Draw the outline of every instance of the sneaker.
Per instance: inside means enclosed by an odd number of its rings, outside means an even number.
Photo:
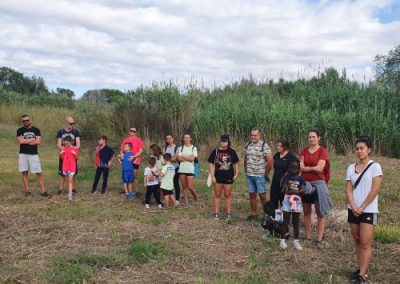
[[[358,275],[358,276],[354,282],[352,283],[359,284],[365,284],[367,283],[367,279],[363,277],[360,275]]]
[[[75,189],[73,189],[72,192],[73,194],[77,194],[77,190]]]
[[[286,249],[287,247],[287,245],[285,239],[281,239],[280,241],[280,245],[279,245],[281,249]]]
[[[220,214],[216,213],[214,215],[214,220],[219,220],[220,218],[219,219],[219,215]]]
[[[145,204],[145,208],[148,209],[150,209],[150,205],[149,204]]]
[[[360,271],[360,269],[357,269],[357,270],[351,273],[350,277],[350,281],[354,282],[355,281],[358,279]]]
[[[94,195],[97,193],[97,190],[92,190],[91,194]]]
[[[45,191],[41,193],[41,196],[47,198],[51,196]]]
[[[229,225],[230,224],[232,220],[231,215],[232,214],[227,214],[226,221]]]
[[[101,194],[104,195],[106,194],[106,191],[102,191]]]
[[[179,206],[180,204],[179,200],[176,200],[175,202],[175,206]]]
[[[134,193],[129,192],[131,193],[129,193],[126,195],[128,200],[131,200],[135,198],[136,197],[132,194]]]
[[[73,201],[73,197],[72,196],[68,196],[68,200],[69,202]]]
[[[322,250],[323,249],[323,245],[322,241],[316,241],[316,247],[318,250]]]
[[[158,209],[162,209],[163,205],[162,207],[162,204],[158,204],[157,207]]]
[[[296,250],[300,251],[303,250],[303,249],[299,241],[300,240],[294,240],[293,242],[293,246]]]
[[[247,218],[248,221],[258,220],[258,215],[249,215]]]
[[[62,191],[61,189],[57,191],[57,195],[61,195],[63,193],[63,189]]]

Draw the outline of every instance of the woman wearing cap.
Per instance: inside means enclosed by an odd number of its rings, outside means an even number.
[[[316,215],[317,213],[317,234],[316,245],[318,249],[323,249],[322,241],[324,236],[326,220],[326,216],[332,208],[332,204],[330,194],[327,185],[330,175],[329,171],[330,167],[329,160],[329,154],[326,148],[320,146],[320,129],[315,128],[310,130],[308,136],[308,146],[300,151],[300,164],[301,174],[307,183],[306,187],[306,194],[303,196],[304,224],[305,237],[307,240],[311,240],[311,224],[312,204],[314,204]],[[316,189],[312,194],[307,188],[311,188],[312,185]]]
[[[379,194],[383,176],[381,167],[378,163],[371,160],[370,156],[372,149],[372,142],[368,136],[363,136],[356,139],[354,144],[358,161],[348,167],[346,177],[346,189],[348,204],[348,221],[350,224],[352,236],[355,241],[356,251],[356,259],[358,268],[353,274],[351,280],[357,283],[366,283],[366,275],[372,259],[372,249],[371,247],[373,239],[374,227],[377,221],[378,207],[378,195]]]
[[[219,220],[221,197],[223,192],[225,199],[225,205],[227,212],[227,220],[230,222],[232,210],[232,199],[231,195],[232,191],[233,183],[237,178],[239,174],[239,159],[236,151],[231,148],[231,144],[229,139],[229,135],[222,135],[220,141],[220,146],[212,151],[208,159],[209,165],[209,169],[213,185],[214,185],[214,207],[215,211],[214,219]]]

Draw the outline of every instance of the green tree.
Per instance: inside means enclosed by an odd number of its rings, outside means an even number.
[[[56,88],[56,95],[67,97],[72,99],[75,95],[75,94],[72,90],[65,88]]]
[[[396,45],[393,49],[389,51],[387,55],[377,55],[375,58],[376,68],[375,66],[376,74],[376,78],[379,83],[383,84],[396,93],[400,93],[400,45]]]

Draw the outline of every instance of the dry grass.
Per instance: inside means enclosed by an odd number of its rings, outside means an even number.
[[[285,252],[280,251],[275,240],[261,241],[261,228],[258,223],[245,221],[249,207],[243,178],[235,185],[234,200],[234,218],[232,224],[212,220],[211,191],[204,186],[204,179],[197,183],[202,203],[176,209],[146,211],[141,204],[141,199],[129,202],[119,195],[119,169],[113,168],[110,183],[110,190],[105,197],[99,196],[93,197],[89,195],[94,169],[83,165],[79,179],[78,195],[72,204],[67,203],[65,196],[54,196],[46,201],[36,195],[31,198],[25,198],[22,193],[19,176],[16,172],[16,147],[13,136],[15,129],[9,126],[1,126],[0,131],[0,140],[2,147],[0,163],[0,281],[12,283],[44,283],[48,282],[65,283],[79,282],[116,283],[346,283],[347,274],[354,268],[353,255],[353,246],[346,221],[343,187],[343,176],[347,165],[351,158],[335,156],[333,166],[332,192],[335,202],[335,210],[329,219],[326,238],[326,249],[321,252],[314,249],[313,243],[305,243],[303,252],[294,251],[291,247]],[[398,160],[376,157],[382,163],[385,175],[385,182],[381,196],[382,212],[380,222],[398,225],[399,209],[395,206],[398,202],[398,173],[400,164]],[[399,243],[374,243],[374,258],[370,273],[372,283],[392,283],[397,276],[400,252]],[[55,193],[57,188],[56,173],[57,154],[54,148],[42,147],[41,152],[48,188]],[[145,262],[141,260],[140,249],[132,253],[132,246],[138,243],[150,250],[159,249],[157,254],[150,253]],[[34,176],[32,178],[32,188],[37,189]]]

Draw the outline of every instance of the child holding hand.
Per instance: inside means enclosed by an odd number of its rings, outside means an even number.
[[[172,157],[170,153],[165,153],[163,156],[164,161],[165,165],[162,168],[160,175],[162,177],[160,186],[164,196],[164,204],[167,208],[170,202],[174,207],[176,206],[176,202],[174,194],[174,184],[175,168],[171,163],[171,161]]]
[[[134,156],[131,152],[132,144],[130,143],[126,143],[123,147],[124,152],[119,156],[119,160],[121,165],[122,165],[122,179],[123,181],[125,194],[127,199],[133,199],[137,196],[132,192],[132,185],[134,181],[134,176],[133,172],[134,168],[133,162],[135,158]]]
[[[150,208],[150,203],[152,195],[153,195],[155,200],[156,200],[157,206],[158,208],[162,208],[162,204],[160,198],[160,192],[159,173],[159,169],[155,166],[157,161],[157,157],[151,156],[148,161],[148,165],[144,170],[144,187],[146,188],[145,201],[145,207],[146,209]]]
[[[60,156],[62,161],[62,173],[67,179],[68,197],[68,201],[72,201],[73,199],[72,195],[73,189],[73,183],[77,168],[77,162],[79,155],[79,151],[76,147],[72,145],[73,140],[71,136],[67,136],[62,140],[64,147],[60,152]]]
[[[299,176],[300,168],[298,162],[294,162],[289,165],[287,174],[282,180],[282,190],[284,194],[284,199],[282,203],[283,219],[281,230],[281,235],[280,246],[282,249],[286,249],[287,245],[284,237],[288,234],[288,229],[290,218],[292,216],[292,220],[294,235],[293,245],[295,249],[302,250],[302,247],[299,241],[299,225],[300,215],[303,210],[302,204],[300,196],[304,194],[305,188],[306,183],[303,177]]]

